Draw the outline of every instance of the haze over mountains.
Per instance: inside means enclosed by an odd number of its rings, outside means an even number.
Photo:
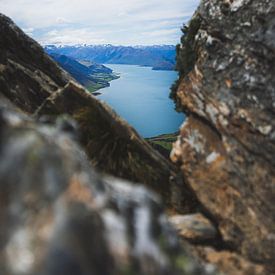
[[[58,54],[65,55],[76,60],[85,60],[101,64],[118,64],[137,65],[153,67],[154,70],[173,70],[175,65],[175,57],[176,55],[175,46],[171,45],[140,46],[114,46],[109,44],[107,45],[87,45],[65,46],[61,46],[49,45],[45,46],[45,51],[50,54]]]

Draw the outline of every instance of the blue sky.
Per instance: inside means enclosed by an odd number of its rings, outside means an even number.
[[[5,14],[10,17],[27,33],[42,44],[64,44],[68,45],[79,44],[104,44],[129,45],[175,44],[179,42],[180,34],[180,27],[189,20],[199,3],[199,0],[0,0],[0,12]]]

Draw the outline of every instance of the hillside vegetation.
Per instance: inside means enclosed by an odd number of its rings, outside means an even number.
[[[110,86],[109,82],[115,79],[119,78],[119,76],[113,73],[113,71],[105,66],[87,61],[81,61],[79,62],[67,56],[55,53],[51,53],[50,56],[66,71],[76,80],[81,84],[87,88],[92,93],[100,89]]]

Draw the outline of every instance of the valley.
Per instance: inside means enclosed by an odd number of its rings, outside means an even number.
[[[100,92],[94,93],[100,89],[110,86],[109,82],[120,77],[114,73],[111,69],[99,64],[89,61],[84,60],[78,61],[65,55],[55,53],[51,53],[50,56],[66,71],[76,80],[82,85],[86,87],[90,92],[96,95]]]

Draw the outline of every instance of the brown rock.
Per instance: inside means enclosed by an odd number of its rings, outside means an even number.
[[[215,266],[225,274],[228,275],[254,275],[273,274],[270,272],[265,270],[264,266],[260,264],[256,264],[252,262],[233,252],[227,251],[219,251],[214,249],[210,247],[196,247],[196,253],[205,261],[210,263]]]
[[[190,215],[175,215],[170,217],[169,220],[178,232],[181,237],[193,243],[214,242],[217,237],[217,231],[210,221],[201,214],[194,214]]]
[[[218,227],[224,241],[230,248],[251,261],[263,264],[270,269],[274,269],[275,249],[275,167],[275,81],[274,77],[275,69],[275,5],[273,0],[261,1],[209,1],[205,0],[201,3],[188,28],[178,55],[178,67],[180,71],[180,80],[176,94],[177,102],[189,115],[174,146],[172,159],[180,165],[186,181],[192,188]]]

